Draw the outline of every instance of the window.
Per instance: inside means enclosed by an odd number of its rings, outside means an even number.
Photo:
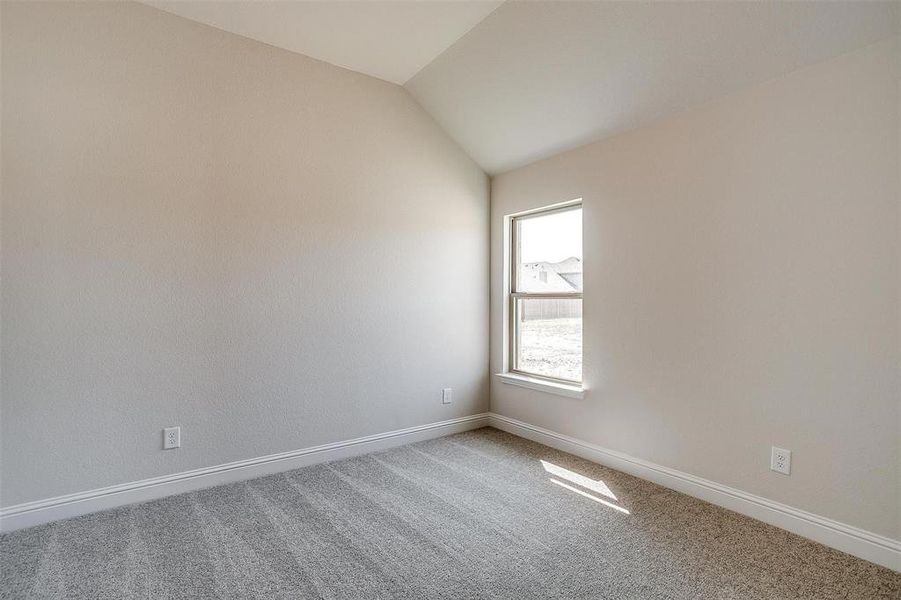
[[[512,373],[536,377],[564,384],[581,384],[582,376],[582,204],[570,204],[513,217],[511,223],[511,252],[509,369]]]

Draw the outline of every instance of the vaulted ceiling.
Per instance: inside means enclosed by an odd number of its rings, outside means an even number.
[[[307,0],[285,1],[248,0],[146,0],[145,4],[234,33],[402,85],[499,6],[502,1],[462,0]]]
[[[892,36],[901,32],[901,2],[578,2],[509,0],[501,2],[425,0],[411,1],[372,0],[344,2],[147,2],[153,6],[239,34],[404,85],[458,143],[489,173],[495,174],[628,129]]]
[[[489,173],[499,173],[547,156],[622,131],[869,44],[897,32],[899,3],[837,2],[507,2],[412,79],[406,87],[471,156]]]

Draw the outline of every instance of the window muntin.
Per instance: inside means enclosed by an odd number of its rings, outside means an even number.
[[[582,245],[581,204],[574,205],[534,212],[512,218],[512,236],[510,299],[510,350],[509,365],[510,371],[568,383],[582,383]]]

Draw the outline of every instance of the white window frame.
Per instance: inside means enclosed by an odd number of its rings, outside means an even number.
[[[518,346],[520,337],[518,313],[521,300],[546,298],[555,299],[583,299],[583,292],[573,292],[533,293],[519,291],[517,285],[519,256],[518,224],[524,220],[582,208],[582,200],[572,201],[509,216],[509,242],[507,266],[509,273],[509,278],[507,283],[508,333],[507,373],[499,375],[505,383],[510,383],[557,393],[564,392],[560,395],[572,396],[575,391],[581,398],[582,381],[559,378],[520,370],[518,363]]]

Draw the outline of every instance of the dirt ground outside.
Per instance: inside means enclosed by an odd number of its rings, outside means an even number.
[[[582,320],[578,318],[557,318],[555,319],[527,320],[520,323],[520,345],[519,370],[549,376],[570,380],[581,381],[582,363]]]

